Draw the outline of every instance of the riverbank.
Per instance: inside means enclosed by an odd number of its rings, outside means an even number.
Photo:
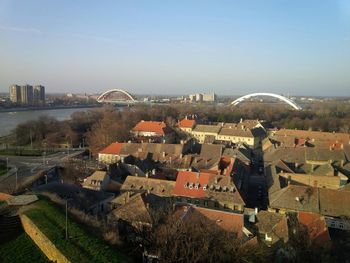
[[[71,109],[90,108],[95,108],[102,107],[102,104],[87,104],[85,105],[70,105],[54,106],[26,107],[18,107],[4,108],[0,108],[0,112],[13,112],[32,111],[51,110],[64,109]]]

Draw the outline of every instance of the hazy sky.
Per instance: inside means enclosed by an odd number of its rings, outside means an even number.
[[[101,92],[111,88],[121,88],[134,93],[154,93],[173,94],[214,91],[219,94],[238,95],[253,92],[271,92],[295,95],[350,95],[350,0],[287,0],[225,1],[183,0],[137,1],[37,0],[0,0],[0,91],[8,91],[8,86],[13,83],[44,84],[48,92]]]

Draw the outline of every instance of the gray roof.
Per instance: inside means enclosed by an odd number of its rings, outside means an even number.
[[[197,125],[193,131],[194,132],[212,133],[219,133],[219,132],[221,128],[221,126],[209,125]]]
[[[114,194],[108,193],[101,191],[96,191],[80,187],[76,185],[71,184],[53,183],[48,184],[39,186],[33,189],[33,193],[38,193],[45,194],[45,193],[58,195],[57,196],[62,199],[69,199],[69,205],[73,206],[78,209],[88,211],[93,207],[101,202],[114,197]]]

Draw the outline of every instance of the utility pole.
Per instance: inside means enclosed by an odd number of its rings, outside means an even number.
[[[16,169],[15,178],[15,189],[17,192],[18,184],[18,174]]]
[[[68,238],[68,199],[66,199],[66,220],[65,225],[66,223],[66,229],[65,233],[66,241]]]

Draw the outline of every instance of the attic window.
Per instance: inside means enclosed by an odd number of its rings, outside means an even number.
[[[193,183],[190,183],[189,185],[189,189],[193,189]]]
[[[208,185],[206,183],[203,187],[203,190],[206,191],[208,187]]]
[[[197,183],[195,185],[195,189],[199,189],[200,185],[201,184]]]
[[[221,186],[220,185],[216,185],[215,188],[216,191],[220,191],[221,190]]]
[[[134,185],[132,184],[131,183],[130,188],[134,188]]]
[[[143,189],[143,188],[142,184],[139,188],[139,189]]]
[[[233,193],[236,191],[235,187],[232,186],[230,189],[230,192]]]

